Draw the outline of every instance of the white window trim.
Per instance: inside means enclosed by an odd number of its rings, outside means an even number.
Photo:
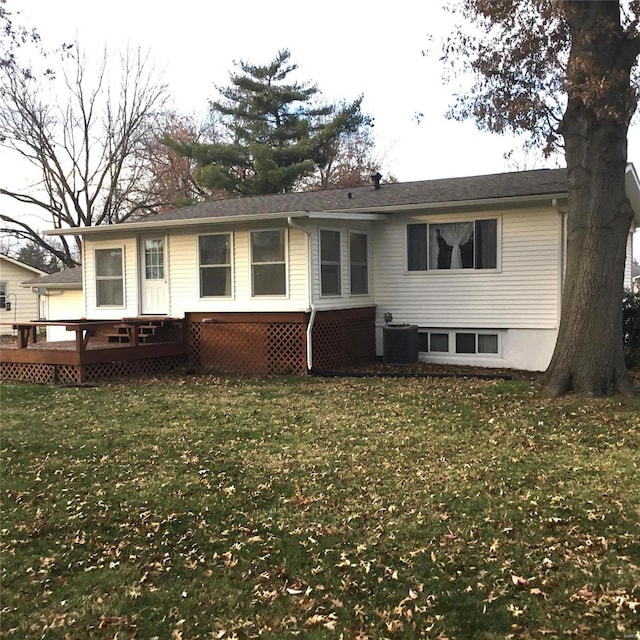
[[[349,295],[353,297],[369,297],[371,288],[370,284],[371,266],[371,257],[370,259],[371,249],[370,235],[367,231],[353,230],[349,230],[347,239],[348,243],[348,255],[349,277]],[[351,290],[351,235],[362,235],[366,237],[367,260],[366,264],[367,274],[367,278],[366,283],[367,287],[367,291],[363,293],[353,293]]]
[[[227,300],[235,298],[235,279],[234,262],[235,237],[233,231],[227,232],[203,233],[196,236],[196,248],[198,259],[198,297],[200,300],[219,299]],[[227,265],[217,264],[219,265],[202,265],[200,261],[200,238],[211,236],[222,236],[220,235],[229,236],[230,252],[230,263]],[[205,296],[201,295],[202,288],[201,273],[201,268],[220,268],[230,266],[230,292],[228,295],[216,296]]]
[[[113,245],[115,246],[98,247],[94,248],[94,273],[95,295],[95,307],[101,309],[122,309],[126,308],[127,297],[126,284],[126,272],[125,249],[125,245]],[[115,276],[98,276],[97,271],[97,253],[101,251],[113,251],[116,250],[121,250],[122,274],[119,278]],[[99,280],[115,280],[118,279],[122,279],[122,285],[123,301],[122,305],[100,305],[98,301],[98,288],[97,284]]]
[[[430,277],[434,274],[439,274],[435,277],[441,277],[445,274],[462,274],[475,273],[488,274],[501,272],[502,268],[501,262],[502,250],[502,215],[478,215],[480,216],[446,219],[427,218],[429,219],[412,219],[406,222],[404,226],[404,274],[409,276]],[[427,224],[427,247],[428,243],[429,225],[440,224],[450,224],[468,222],[477,222],[485,220],[496,220],[496,267],[489,269],[468,268],[452,269],[437,269],[409,270],[409,264],[408,225]]]
[[[418,333],[427,335],[427,345],[430,346],[430,334],[448,334],[448,351],[420,351],[420,353],[435,357],[446,357],[459,358],[463,357],[476,358],[489,358],[502,359],[503,336],[504,330],[497,329],[457,328],[421,328]],[[461,352],[456,352],[456,334],[460,333],[465,334],[473,334],[475,337],[475,352],[471,353]],[[482,353],[477,351],[479,335],[486,335],[497,336],[497,353]]]
[[[260,299],[276,299],[281,300],[289,297],[289,238],[288,229],[275,227],[260,229],[254,229],[250,230],[248,235],[249,249],[249,259],[251,298]],[[282,233],[284,237],[284,263],[285,271],[284,275],[285,281],[285,294],[254,294],[254,265],[275,264],[282,264],[282,262],[266,262],[254,263],[253,256],[253,249],[252,234],[255,233],[267,232],[270,231],[277,231]]]
[[[343,280],[344,271],[343,266],[343,234],[341,229],[323,227],[318,230],[318,260],[319,270],[318,274],[319,278],[319,289],[320,297],[325,298],[336,298],[343,297],[344,293]],[[339,268],[339,287],[340,291],[337,293],[328,293],[326,294],[322,292],[322,267],[323,263],[322,258],[322,231],[337,233],[339,234],[339,262],[337,263]],[[326,264],[336,264],[331,261]]]
[[[0,309],[4,310],[6,307],[7,298],[8,290],[8,286],[6,281],[0,281],[0,286],[3,290],[2,300],[2,304],[0,304]]]

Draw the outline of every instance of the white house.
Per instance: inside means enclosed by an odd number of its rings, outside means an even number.
[[[25,289],[21,284],[25,281],[46,273],[45,272],[12,258],[0,254],[0,324],[0,335],[10,335],[13,331],[11,323],[38,320],[40,316],[39,309],[38,294],[29,289]]]
[[[348,355],[384,354],[384,343],[393,328],[385,320],[417,327],[419,360],[543,371],[551,358],[558,328],[565,257],[567,178],[564,168],[360,187],[209,201],[133,222],[83,229],[84,315],[90,319],[114,319],[147,315],[186,318],[196,365],[249,369],[259,361],[270,371],[339,367]],[[627,192],[635,212],[634,227],[640,226],[640,184],[631,164],[627,173]]]
[[[76,320],[85,317],[85,311],[82,282],[82,267],[75,267],[44,275],[37,278],[28,280],[23,283],[23,287],[27,287],[37,292],[40,300],[40,319],[45,320]],[[46,331],[47,341],[71,340],[74,336],[72,332],[68,332],[62,326],[47,326]]]

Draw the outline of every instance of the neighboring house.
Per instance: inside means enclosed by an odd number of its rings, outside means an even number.
[[[538,370],[545,370],[552,354],[558,329],[565,255],[567,188],[566,169],[554,169],[370,186],[212,201],[117,225],[83,229],[84,309],[88,319],[112,319],[150,314],[186,318],[195,365],[242,371],[293,371],[341,366],[349,354],[384,353],[385,318],[418,327],[419,358],[425,361]],[[627,192],[635,212],[633,228],[640,225],[640,183],[631,164],[627,172]],[[79,233],[76,229],[50,233]]]
[[[44,275],[24,282],[22,286],[32,288],[38,292],[40,299],[40,317],[44,320],[76,320],[85,317],[85,312],[82,285],[82,267],[75,267]],[[50,326],[46,328],[48,341],[72,340],[75,334],[66,331],[63,327]]]
[[[38,294],[29,288],[25,289],[21,284],[26,280],[45,274],[45,272],[12,258],[0,254],[0,324],[0,335],[7,335],[12,334],[13,330],[10,323],[30,321],[39,319],[39,311]]]

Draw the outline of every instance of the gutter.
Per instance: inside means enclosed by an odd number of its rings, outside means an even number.
[[[312,253],[311,232],[307,229],[294,222],[292,216],[287,216],[287,223],[290,228],[300,231],[306,234],[308,242],[308,266],[307,270],[308,276],[308,288],[309,306],[311,313],[306,333],[307,368],[310,373],[313,369],[313,345],[312,336],[316,315],[316,308],[313,299],[313,279],[311,259]]]
[[[109,233],[117,233],[126,235],[130,231],[145,231],[159,228],[190,227],[214,224],[233,224],[245,222],[266,221],[282,219],[301,218],[309,218],[308,211],[294,211],[286,214],[280,213],[233,215],[152,221],[130,222],[125,222],[114,224],[89,227],[77,227],[61,229],[52,229],[43,231],[47,235],[55,235],[60,236],[67,235],[80,236]]]

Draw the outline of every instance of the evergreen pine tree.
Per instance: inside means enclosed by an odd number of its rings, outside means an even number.
[[[244,62],[236,63],[242,72],[230,74],[231,85],[219,89],[220,99],[211,102],[211,116],[221,124],[221,140],[213,143],[186,143],[168,139],[167,144],[175,151],[194,160],[196,164],[196,180],[208,191],[223,191],[235,195],[252,195],[291,192],[319,166],[326,165],[336,152],[336,148],[341,138],[371,124],[370,119],[361,112],[361,97],[351,103],[338,106],[320,104],[318,100],[319,89],[311,83],[287,82],[287,77],[299,67],[290,63],[290,52],[284,49],[269,64],[262,66]]]

